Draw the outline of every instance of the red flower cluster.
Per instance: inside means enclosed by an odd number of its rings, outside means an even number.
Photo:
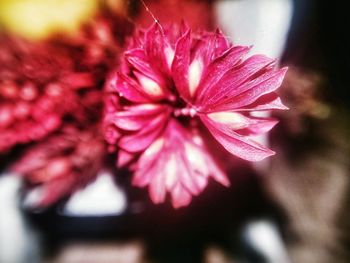
[[[68,119],[73,119],[81,124],[92,119],[100,121],[100,117],[102,102],[101,92],[106,74],[110,66],[116,63],[123,41],[124,35],[131,29],[126,22],[117,17],[106,14],[99,16],[86,26],[74,37],[62,37],[40,42],[32,42],[15,37],[1,36],[0,49],[0,153],[8,150],[17,144],[22,144],[39,140],[56,130]],[[90,110],[96,111],[93,115]]]
[[[19,39],[7,37],[2,37],[0,45],[0,152],[10,149],[17,144],[21,144],[42,139],[61,125],[63,117],[68,113],[74,113],[80,109],[78,91],[83,88],[93,86],[93,80],[91,74],[87,72],[76,72],[72,61],[67,50],[51,45],[44,43],[31,43],[27,41]],[[64,97],[65,103],[61,103]]]
[[[174,207],[188,205],[193,195],[202,192],[210,176],[226,186],[230,182],[218,166],[206,146],[206,138],[200,134],[203,125],[219,143],[230,153],[246,160],[258,161],[275,153],[252,140],[250,136],[267,132],[278,122],[274,119],[252,117],[249,112],[276,109],[286,109],[274,91],[280,86],[287,69],[275,69],[275,61],[262,55],[255,55],[245,59],[250,47],[231,45],[219,31],[213,33],[205,32],[193,34],[187,26],[162,28],[158,23],[146,31],[139,31],[132,40],[125,53],[122,64],[116,73],[109,80],[107,90],[110,94],[107,100],[105,120],[106,138],[109,143],[120,148],[118,156],[120,165],[136,160],[133,184],[142,187],[149,185],[150,197],[157,204],[165,200],[166,192],[170,192]]]
[[[0,153],[6,153],[18,144],[37,143],[30,146],[12,167],[14,171],[22,174],[29,186],[41,189],[41,194],[39,206],[46,206],[60,199],[91,180],[103,166],[103,160],[106,154],[105,144],[100,127],[100,123],[102,119],[103,93],[103,87],[106,75],[111,66],[117,63],[124,37],[131,28],[128,23],[124,20],[108,13],[103,13],[86,25],[74,36],[61,36],[38,42],[32,42],[13,36],[2,35],[0,41]]]

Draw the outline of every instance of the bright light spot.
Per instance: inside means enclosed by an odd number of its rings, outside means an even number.
[[[33,232],[29,231],[26,224],[19,207],[19,194],[21,182],[21,178],[17,175],[13,174],[1,174],[0,177],[0,247],[0,262],[28,262],[28,251],[30,250],[31,255],[36,256],[38,251],[37,240]]]
[[[125,211],[127,204],[126,197],[124,191],[116,185],[110,173],[104,172],[97,177],[96,181],[92,183],[85,188],[81,190],[76,192],[69,200],[64,208],[64,213],[69,215],[76,216],[94,216],[115,215],[123,213]]]
[[[262,221],[258,221],[249,223],[244,232],[245,237],[250,244],[267,259],[267,262],[274,263],[289,263],[290,261],[288,257],[287,253],[282,240],[276,227],[269,221],[266,220]]]

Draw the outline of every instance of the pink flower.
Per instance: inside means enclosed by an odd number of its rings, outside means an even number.
[[[108,93],[105,120],[106,138],[109,143],[120,147],[118,162],[119,166],[135,161],[133,183],[139,187],[149,186],[150,197],[154,203],[162,203],[166,197],[166,192],[170,192],[174,208],[189,204],[193,195],[199,194],[205,187],[209,177],[228,187],[229,182],[226,176],[221,170],[206,143],[206,139],[202,131],[204,126],[211,134],[227,151],[236,156],[249,161],[259,161],[275,153],[252,140],[251,136],[267,132],[278,122],[274,119],[251,117],[250,112],[277,109],[286,109],[275,92],[282,82],[286,69],[275,69],[275,61],[262,55],[255,55],[245,59],[250,47],[232,46],[218,30],[214,33],[205,32],[193,34],[186,26],[163,29],[156,24],[147,31],[141,31],[131,41],[118,72],[112,74],[107,87]]]

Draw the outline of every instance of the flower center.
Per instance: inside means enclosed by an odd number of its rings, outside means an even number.
[[[174,116],[177,117],[192,117],[196,116],[197,112],[195,108],[187,106],[188,107],[182,108],[176,108],[174,111]]]

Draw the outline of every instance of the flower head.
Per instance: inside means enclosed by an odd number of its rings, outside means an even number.
[[[219,30],[213,33],[205,32],[194,34],[186,26],[163,28],[156,24],[147,31],[141,31],[132,39],[119,69],[111,77],[106,88],[108,92],[105,120],[106,139],[109,143],[119,146],[118,166],[136,161],[131,167],[134,171],[133,183],[139,187],[149,186],[150,196],[154,203],[164,202],[167,192],[171,193],[173,206],[177,207],[187,205],[191,200],[192,196],[200,193],[206,185],[210,176],[224,185],[229,185],[228,179],[222,171],[209,150],[201,130],[204,126],[217,141],[231,154],[249,161],[259,161],[275,153],[252,140],[250,136],[267,132],[278,122],[274,119],[252,117],[250,112],[277,109],[286,109],[274,91],[281,85],[286,69],[276,69],[274,60],[262,55],[256,55],[246,58],[249,47],[231,45]]]

